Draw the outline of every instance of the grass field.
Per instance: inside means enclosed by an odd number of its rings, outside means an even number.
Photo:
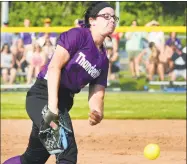
[[[143,93],[121,92],[117,93],[107,92],[105,99],[105,118],[108,119],[186,119],[186,94],[182,94],[150,93]],[[9,92],[5,93],[1,93],[1,119],[23,119],[28,118],[25,108],[25,98],[26,92]],[[89,110],[87,100],[87,92],[83,92],[75,96],[75,102],[70,114],[73,119],[87,119]]]

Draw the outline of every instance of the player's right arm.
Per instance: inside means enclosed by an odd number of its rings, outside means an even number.
[[[54,114],[58,114],[58,91],[60,83],[61,71],[61,70],[66,64],[69,60],[70,59],[70,55],[66,49],[58,45],[57,46],[55,52],[48,67],[48,106],[52,113],[53,112]]]
[[[57,42],[57,46],[54,54],[48,67],[48,97],[48,102],[49,108],[53,113],[57,114],[58,112],[58,93],[60,82],[61,74],[61,70],[67,63],[70,59],[73,54],[80,48],[84,40],[83,38],[84,36],[82,33],[82,32],[81,28],[75,28],[61,34]]]

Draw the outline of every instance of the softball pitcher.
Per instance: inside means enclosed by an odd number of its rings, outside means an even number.
[[[118,19],[115,15],[114,9],[106,2],[94,2],[87,10],[85,13],[85,26],[80,28],[74,28],[61,34],[58,40],[55,52],[48,64],[45,66],[39,74],[35,83],[27,93],[26,100],[26,110],[33,123],[32,129],[29,140],[28,146],[26,150],[22,155],[11,158],[4,162],[4,164],[44,164],[52,154],[56,155],[56,164],[77,164],[77,156],[78,152],[70,117],[68,113],[72,106],[74,94],[79,93],[82,88],[88,84],[89,84],[89,94],[88,101],[90,109],[89,120],[90,125],[96,125],[103,119],[104,101],[105,88],[107,85],[107,75],[109,62],[103,44],[105,37],[112,34],[115,29],[116,23]]]

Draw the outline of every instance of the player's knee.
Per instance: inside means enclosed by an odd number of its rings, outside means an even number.
[[[30,149],[30,151],[28,147],[27,150],[23,155],[22,154],[20,158],[21,160],[21,164],[42,164],[46,163],[47,159],[48,161],[49,155],[47,154],[42,152],[40,153],[41,152],[37,152],[41,150],[33,151]]]
[[[32,134],[36,132],[32,131],[29,142],[28,147],[23,155],[21,155],[21,160],[22,164],[44,164],[46,162],[50,155],[49,154],[40,141],[38,137],[34,134]]]

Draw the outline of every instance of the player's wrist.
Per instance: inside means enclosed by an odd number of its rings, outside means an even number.
[[[49,104],[48,105],[48,109],[53,113],[57,115],[58,115],[58,111],[60,110],[56,107]]]
[[[58,124],[59,116],[51,111],[48,106],[45,106],[42,113],[44,121],[44,122],[55,130],[59,129],[58,128]]]

